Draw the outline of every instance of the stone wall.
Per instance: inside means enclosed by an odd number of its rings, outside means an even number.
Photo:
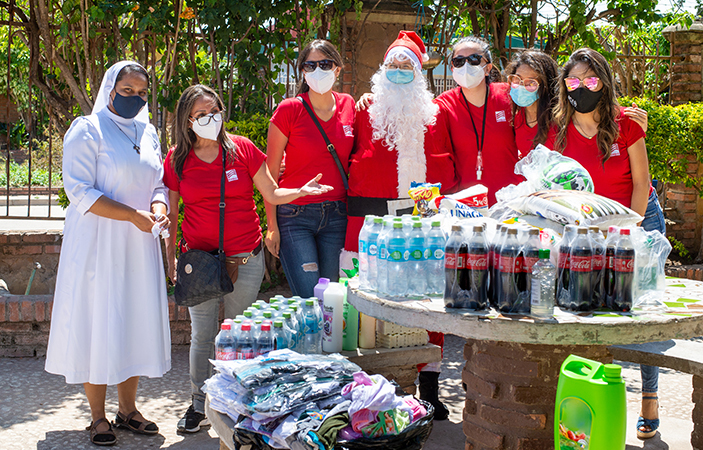
[[[14,103],[10,101],[8,101],[8,97],[5,95],[0,95],[0,123],[13,123],[19,121],[20,119],[17,109]]]
[[[35,294],[53,294],[55,285],[56,274],[63,235],[61,231],[0,231],[0,278],[6,281],[10,294],[24,294],[36,261],[42,266],[35,274],[30,293]]]

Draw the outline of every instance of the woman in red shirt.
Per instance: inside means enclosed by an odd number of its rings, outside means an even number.
[[[179,100],[172,132],[176,145],[169,152],[164,163],[164,183],[169,189],[169,199],[173,207],[169,215],[171,221],[170,236],[166,241],[166,246],[169,276],[175,281],[176,263],[175,253],[178,222],[179,200],[183,198],[184,216],[180,246],[181,252],[196,249],[210,252],[219,247],[219,208],[224,151],[226,160],[224,251],[228,257],[248,257],[247,262],[239,266],[238,275],[233,292],[224,297],[225,317],[233,318],[256,300],[264,273],[261,230],[253,196],[254,184],[266,200],[274,204],[282,204],[309,195],[323,195],[331,190],[330,186],[318,185],[321,174],[296,189],[278,188],[265,163],[266,157],[248,138],[226,134],[222,124],[223,103],[214,90],[204,85],[195,85],[186,89]],[[190,351],[190,374],[192,390],[192,404],[178,424],[178,431],[193,433],[208,423],[204,413],[205,395],[201,389],[205,380],[210,376],[212,367],[208,360],[214,358],[214,340],[218,331],[219,297],[189,308],[192,329]]]
[[[323,174],[322,182],[335,188],[331,191],[315,198],[302,198],[276,209],[267,203],[267,227],[266,244],[272,254],[280,257],[292,293],[305,298],[313,296],[313,289],[320,277],[337,280],[339,275],[339,257],[344,244],[347,223],[346,192],[348,163],[354,142],[353,128],[355,115],[354,100],[350,95],[334,92],[332,88],[343,64],[341,55],[329,41],[315,39],[300,52],[297,69],[301,79],[298,97],[283,100],[274,113],[269,129],[267,147],[268,167],[276,180],[285,154],[285,170],[279,179],[282,187],[297,186],[319,173]],[[335,149],[337,160],[330,150],[316,120]]]
[[[665,234],[664,216],[655,191],[651,186],[648,161],[644,138],[645,134],[641,126],[625,114],[615,97],[615,84],[609,64],[601,54],[589,48],[582,48],[573,53],[563,69],[558,82],[558,100],[554,109],[554,119],[557,131],[555,140],[547,145],[582,164],[592,177],[596,193],[615,200],[645,217],[641,225],[646,230],[658,230]],[[658,367],[642,365],[642,412],[637,425],[637,433],[640,438],[649,438],[655,435],[659,422],[657,410]]]
[[[455,155],[456,167],[460,190],[476,184],[482,184],[488,188],[488,197],[489,205],[495,204],[495,192],[506,185],[519,183],[522,178],[514,174],[514,166],[518,159],[518,153],[512,124],[511,103],[509,92],[510,86],[506,83],[490,82],[489,74],[493,66],[489,44],[481,38],[470,36],[461,39],[454,45],[451,62],[453,78],[459,86],[440,95],[437,100],[440,109],[438,114],[446,116],[437,123],[446,123]]]

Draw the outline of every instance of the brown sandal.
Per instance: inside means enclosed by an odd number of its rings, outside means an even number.
[[[104,446],[110,446],[115,444],[117,439],[115,434],[109,421],[104,417],[91,423],[86,429],[86,430],[90,431],[90,438],[91,442],[95,445]],[[107,431],[97,431],[97,426],[104,422],[110,427]]]
[[[140,413],[136,410],[125,417],[119,412],[117,413],[116,418],[113,423],[117,428],[125,428],[135,433],[149,435],[157,434],[159,431],[158,427],[154,422],[146,420],[142,415],[143,422],[132,418],[136,415]]]

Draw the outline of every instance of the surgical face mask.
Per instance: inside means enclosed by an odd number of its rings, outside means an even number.
[[[517,106],[522,107],[527,107],[533,104],[539,97],[538,91],[530,92],[523,86],[519,86],[516,88],[511,86],[510,95],[513,101]]]
[[[191,121],[193,130],[196,135],[204,139],[216,141],[220,133],[222,126],[222,117],[220,112],[211,116],[206,116],[199,119],[192,119]],[[201,122],[208,118],[211,120],[205,125],[201,125]]]
[[[310,88],[310,89],[319,94],[324,94],[331,90],[336,80],[334,69],[326,71],[322,70],[319,66],[313,72],[304,74],[306,82]]]
[[[581,87],[567,93],[568,100],[577,112],[582,113],[589,113],[595,110],[603,94],[603,89],[594,92],[585,87]]]
[[[414,80],[414,70],[400,69],[386,69],[386,75],[387,79],[393,83],[398,84],[408,84]]]
[[[147,102],[137,95],[125,97],[121,95],[116,91],[112,102],[112,106],[118,115],[124,118],[130,119],[135,117],[146,103]]]
[[[462,67],[453,69],[453,78],[458,85],[466,89],[470,89],[479,85],[486,76],[483,69],[484,69],[485,65],[481,66],[474,66],[465,63]]]

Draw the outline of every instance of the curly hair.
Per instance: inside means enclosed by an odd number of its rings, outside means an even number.
[[[619,136],[618,118],[620,113],[620,106],[616,99],[615,84],[611,69],[605,58],[598,52],[589,48],[582,48],[575,51],[564,66],[558,80],[558,100],[554,110],[554,121],[558,128],[555,150],[562,152],[566,148],[567,132],[568,126],[572,121],[575,110],[569,101],[565,81],[574,67],[580,63],[586,64],[596,75],[601,80],[603,93],[595,109],[595,119],[598,124],[597,144],[600,151],[603,163],[609,159],[611,152],[611,148]]]
[[[552,111],[556,98],[556,88],[559,70],[555,61],[547,54],[539,50],[528,49],[520,52],[515,55],[510,64],[505,68],[506,76],[514,75],[519,67],[524,65],[529,67],[538,74],[539,87],[538,91],[539,97],[537,101],[537,122],[538,130],[533,142],[533,146],[545,143],[550,129],[554,123],[552,116]],[[512,108],[512,117],[514,118],[519,107],[513,103]]]

